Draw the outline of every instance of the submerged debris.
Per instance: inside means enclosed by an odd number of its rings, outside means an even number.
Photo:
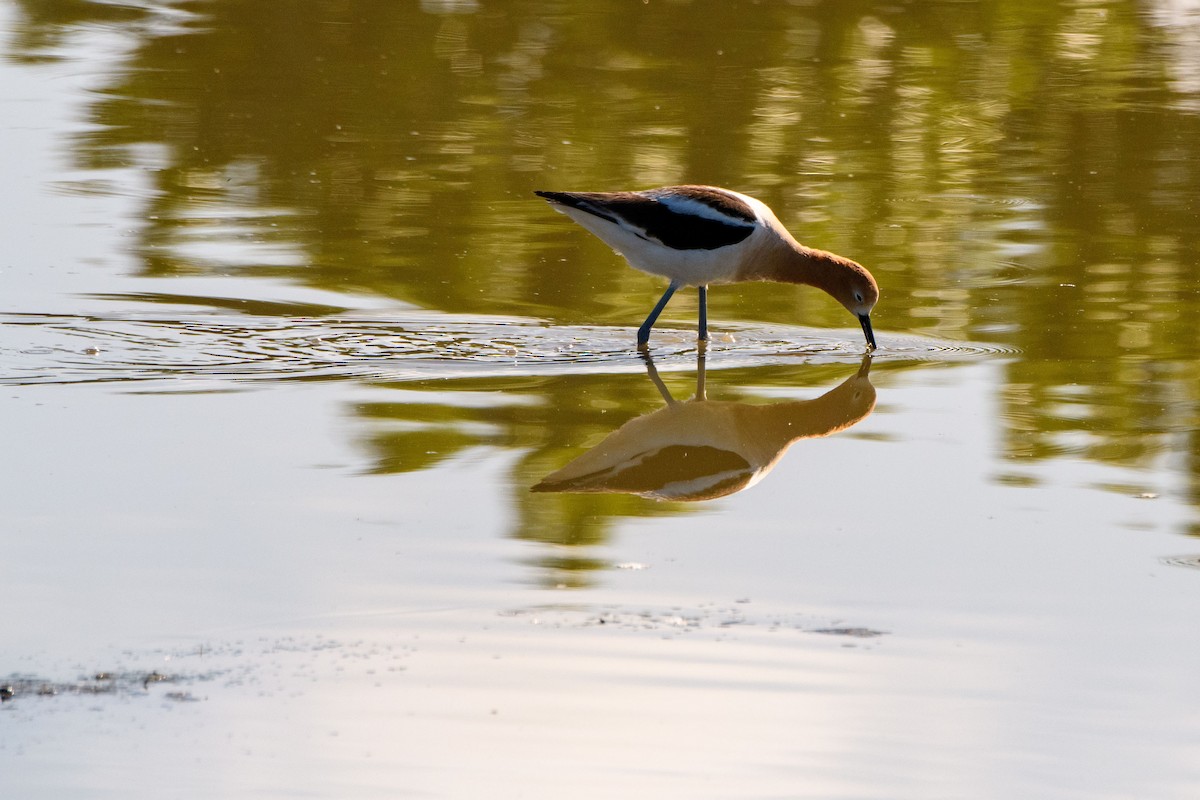
[[[858,638],[872,638],[885,635],[889,632],[875,630],[862,627],[832,627],[826,628],[811,629],[811,632],[829,635],[834,635]]]
[[[527,616],[532,624],[550,628],[584,628],[598,626],[634,631],[648,631],[673,637],[677,633],[703,636],[707,633],[719,638],[733,630],[777,632],[786,631],[832,635],[862,639],[882,637],[890,632],[859,626],[837,625],[838,620],[826,620],[827,624],[817,627],[812,618],[801,613],[753,612],[745,607],[751,603],[747,597],[733,600],[734,605],[707,603],[693,607],[641,608],[626,606],[539,606],[503,611],[502,616]]]
[[[1200,569],[1200,555],[1195,554],[1183,555],[1164,557],[1159,559],[1161,563],[1171,566],[1178,566],[1196,569]]]
[[[99,671],[75,681],[54,681],[33,675],[10,675],[0,687],[0,702],[14,700],[24,697],[51,697],[61,695],[133,695],[146,694],[153,683],[175,683],[185,680],[182,676],[162,674],[156,671],[146,672],[115,672]],[[193,676],[187,680],[203,679],[210,676]]]

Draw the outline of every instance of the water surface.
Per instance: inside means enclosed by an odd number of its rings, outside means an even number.
[[[14,2],[0,8],[5,241],[0,267],[0,482],[4,487],[0,733],[6,788],[22,797],[296,796],[343,797],[967,797],[1192,798],[1200,791],[1200,717],[1193,695],[1200,658],[1200,490],[1197,345],[1200,182],[1200,11],[1183,2],[722,3],[266,3],[214,0],[203,3]],[[681,291],[654,332],[649,360],[633,350],[634,331],[662,289],[531,194],[534,189],[626,189],[681,182],[720,183],[766,200],[800,240],[861,260],[879,279],[878,352],[864,360],[861,333],[836,302],[799,286],[714,287],[709,298],[713,341],[701,358],[694,341],[695,293]]]

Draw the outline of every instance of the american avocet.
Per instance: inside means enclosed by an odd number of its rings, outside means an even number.
[[[873,411],[877,394],[869,378],[871,355],[866,354],[855,374],[817,399],[760,404],[705,400],[704,391],[704,363],[702,355],[698,365],[696,398],[685,402],[674,401],[646,355],[649,375],[668,405],[651,413],[628,421],[605,439],[531,488],[535,492],[593,492],[634,494],[662,500],[693,501],[708,500],[742,491],[759,482],[773,469],[790,446],[800,440],[831,435],[855,425]]]
[[[707,288],[709,284],[757,280],[765,280],[812,285],[830,294],[858,318],[870,349],[877,347],[869,315],[879,296],[877,283],[865,268],[850,259],[800,244],[783,226],[772,211],[761,201],[743,194],[712,186],[686,185],[631,192],[535,192],[609,245],[636,269],[670,279],[669,287],[638,331],[638,348],[646,346],[652,326],[676,290],[682,286],[697,286],[699,293],[699,340],[707,340]]]

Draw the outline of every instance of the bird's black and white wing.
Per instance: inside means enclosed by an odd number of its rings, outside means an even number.
[[[711,187],[695,186],[678,186],[639,192],[622,192],[606,193],[538,191],[536,194],[556,204],[592,215],[607,221],[640,239],[680,251],[697,250],[712,250],[737,244],[749,237],[760,223],[754,209],[738,195]]]

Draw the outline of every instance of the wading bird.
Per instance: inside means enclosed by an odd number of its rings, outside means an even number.
[[[811,285],[830,294],[859,320],[869,348],[876,347],[870,316],[879,294],[877,283],[865,268],[850,259],[802,245],[784,228],[770,208],[756,198],[713,186],[686,185],[631,192],[535,192],[613,248],[638,270],[669,279],[669,287],[639,329],[637,341],[639,349],[647,345],[651,328],[676,290],[683,286],[699,287],[699,340],[707,341],[707,289],[710,284],[762,280]]]

